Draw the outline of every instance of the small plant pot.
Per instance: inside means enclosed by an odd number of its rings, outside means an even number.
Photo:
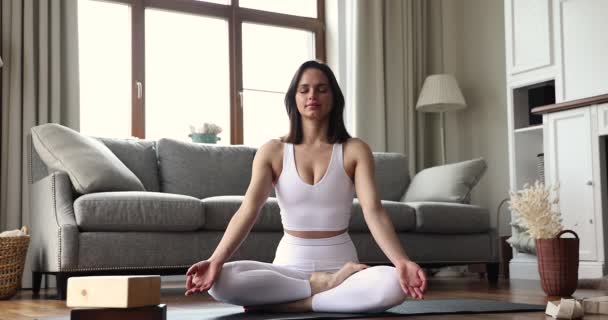
[[[195,133],[188,135],[192,138],[192,142],[199,143],[203,143],[216,144],[216,142],[222,139],[215,134],[210,134]]]
[[[535,239],[538,262],[538,269],[540,276],[542,288],[548,296],[570,297],[576,289],[578,280],[579,254],[579,237],[573,230],[563,230],[553,239]],[[572,233],[576,238],[560,238],[565,233]]]

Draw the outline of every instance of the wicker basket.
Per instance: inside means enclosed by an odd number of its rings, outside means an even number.
[[[573,230],[563,230],[554,239],[536,239],[536,245],[538,261],[538,269],[541,281],[541,286],[547,295],[552,296],[568,297],[576,290],[578,278],[579,254],[579,237]],[[560,238],[565,233],[572,233],[576,238]]]
[[[17,293],[21,286],[21,280],[30,238],[30,236],[16,236],[14,237],[0,237],[0,299],[8,299]]]

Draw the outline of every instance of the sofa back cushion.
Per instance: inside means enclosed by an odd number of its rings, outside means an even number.
[[[209,197],[202,200],[205,216],[205,222],[202,229],[209,231],[225,231],[233,215],[237,212],[245,196],[218,196],[216,197]],[[253,232],[282,232],[283,229],[281,221],[280,208],[276,197],[269,197],[260,210],[258,217],[252,229]]]
[[[99,141],[59,124],[50,123],[31,128],[33,144],[38,154],[47,167],[54,171],[62,171],[67,173],[76,191],[83,194],[106,191],[145,191],[144,186],[137,176],[113,153],[109,148]]]
[[[382,200],[381,204],[390,218],[396,232],[405,232],[414,231],[416,228],[416,211],[411,207],[404,203],[394,201]],[[370,232],[367,223],[364,218],[363,209],[358,199],[354,199],[352,207],[352,216],[349,225],[349,231],[354,232]]]
[[[192,196],[201,199],[214,196],[225,195],[244,195],[251,179],[252,164],[256,149],[244,146],[225,146],[206,144],[198,144],[168,139],[160,139],[157,143],[157,149],[160,173],[161,191],[166,192]]]
[[[375,152],[373,154],[375,166],[375,179],[379,194],[381,200],[399,201],[407,188],[410,182],[407,158],[405,155],[397,153]]]
[[[147,191],[158,192],[160,189],[156,151],[156,142],[152,141],[133,139],[99,138],[96,138],[107,146],[139,179],[143,184]]]

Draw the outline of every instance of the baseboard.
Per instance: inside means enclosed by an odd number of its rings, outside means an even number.
[[[540,280],[540,278],[537,265],[536,256],[518,253],[516,257],[509,261],[509,278],[513,279]]]
[[[516,257],[511,260],[509,264],[510,278],[512,279],[516,279],[539,280],[540,278],[537,265],[536,256],[526,254],[518,253]],[[608,271],[604,262],[588,261],[580,261],[579,266],[578,279],[592,279],[601,278],[606,275]]]
[[[590,279],[601,278],[608,273],[607,272],[605,263],[601,262],[590,262],[584,261],[579,263],[579,279]]]
[[[56,285],[55,276],[51,275],[44,275],[42,276],[41,285],[41,289],[50,288],[56,288]],[[24,273],[22,277],[22,289],[26,289],[31,290],[32,288],[32,277],[31,272],[27,272],[29,273]],[[48,282],[48,286],[44,285]]]

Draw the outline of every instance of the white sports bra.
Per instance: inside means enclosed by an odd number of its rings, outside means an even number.
[[[349,225],[355,188],[350,178],[346,173],[343,166],[342,144],[334,144],[332,148],[332,155],[327,169],[320,181],[313,185],[304,182],[299,175],[296,168],[293,144],[285,143],[283,153],[283,168],[275,187],[276,195],[281,212],[281,218],[284,229],[296,231],[337,231],[347,229]]]

